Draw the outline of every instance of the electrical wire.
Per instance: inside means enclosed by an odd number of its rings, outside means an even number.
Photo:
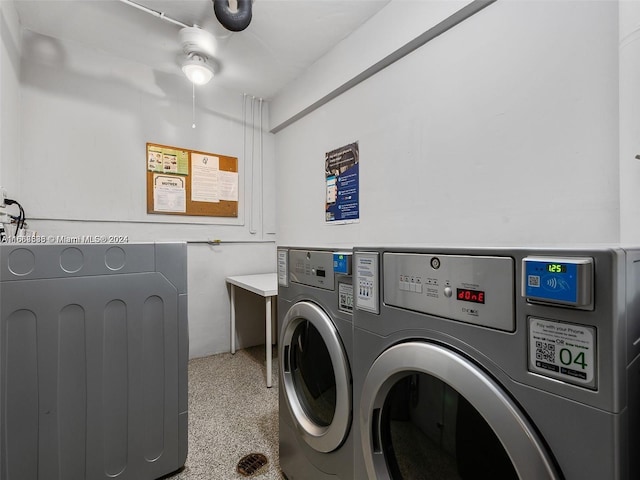
[[[17,205],[19,209],[19,214],[17,217],[11,216],[16,222],[16,234],[21,231],[24,227],[25,221],[26,220],[25,216],[25,212],[23,208],[20,203],[13,199],[5,198],[4,202],[7,205]]]

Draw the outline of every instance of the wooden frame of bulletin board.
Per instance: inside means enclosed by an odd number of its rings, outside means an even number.
[[[151,143],[146,143],[147,163],[147,213],[154,214],[238,217],[238,158],[234,157]]]

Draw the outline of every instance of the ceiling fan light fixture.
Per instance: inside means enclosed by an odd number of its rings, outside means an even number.
[[[196,53],[192,53],[182,62],[182,70],[187,78],[193,83],[197,85],[203,85],[209,82],[212,78],[214,74],[212,67],[207,63],[207,58]]]

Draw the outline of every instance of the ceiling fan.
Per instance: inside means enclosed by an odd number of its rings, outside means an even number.
[[[215,51],[215,47],[216,41],[214,36],[205,30],[195,25],[191,27],[187,26],[182,28],[179,33],[182,46],[181,67],[182,71],[190,81],[197,85],[203,85],[209,82],[214,74],[213,58]]]
[[[163,13],[144,6],[131,0],[119,0],[122,2],[182,27],[179,33],[182,49],[182,54],[180,60],[182,70],[189,80],[195,84],[203,85],[209,82],[214,74],[214,59],[216,40],[212,34],[196,25],[189,26],[177,20],[168,17]],[[252,18],[252,0],[212,0],[214,13],[219,22],[229,31],[238,32],[247,28]]]

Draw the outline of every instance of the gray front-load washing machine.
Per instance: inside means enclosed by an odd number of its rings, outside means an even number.
[[[352,360],[352,327],[353,293],[350,272],[351,253],[318,249],[278,248],[278,271],[279,383],[279,444],[280,466],[288,480],[351,480],[353,476],[352,390],[351,364]]]
[[[640,478],[638,457],[640,404],[640,250],[620,248],[550,249],[480,248],[355,248],[354,253],[354,404],[360,408],[353,425],[356,434],[355,479],[391,479],[454,478],[608,480]]]

